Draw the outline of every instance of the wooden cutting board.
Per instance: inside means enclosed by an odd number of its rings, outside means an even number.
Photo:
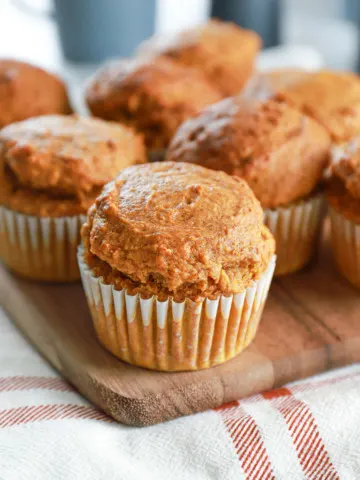
[[[298,379],[336,367],[360,361],[360,293],[337,274],[327,245],[323,245],[321,256],[303,271],[274,281],[255,343],[234,360],[209,370],[187,373],[160,373],[134,367],[121,362],[110,354],[97,342],[81,285],[44,285],[22,280],[9,273],[0,264],[0,303],[9,313],[17,325],[59,372],[63,375],[86,397],[118,421],[126,424],[140,426],[149,425],[219,406],[224,403],[282,385],[286,382]]]

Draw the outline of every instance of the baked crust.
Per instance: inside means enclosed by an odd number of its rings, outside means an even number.
[[[99,193],[104,184],[111,180],[119,171],[127,166],[146,161],[145,150],[142,139],[127,127],[96,119],[74,116],[50,115],[30,119],[7,126],[0,133],[0,203],[17,212],[40,216],[53,216],[76,215],[85,212]]]
[[[352,139],[360,134],[360,79],[358,75],[348,72],[333,72],[324,70],[308,76],[302,81],[294,83],[281,90],[276,93],[275,98],[281,101],[285,101],[291,105],[299,109],[322,124],[328,131],[331,136],[333,141],[337,143],[345,142]]]
[[[163,300],[171,296],[178,302],[188,298],[195,300],[201,297],[215,298],[221,294],[229,295],[243,291],[265,271],[274,252],[274,241],[270,233],[263,223],[263,211],[246,182],[240,179],[193,165],[168,162],[163,162],[131,167],[123,171],[116,180],[108,184],[88,212],[88,219],[82,230],[86,261],[95,274],[104,278],[105,283],[114,285],[116,289],[126,288],[130,294],[138,293],[143,297],[157,296]]]
[[[47,114],[68,114],[72,111],[64,82],[56,76],[45,71],[40,68],[27,63],[9,59],[2,59],[0,62],[0,127],[31,117]]]
[[[160,150],[167,147],[173,135],[180,124],[206,106],[221,99],[221,95],[217,89],[211,85],[201,73],[195,70],[186,68],[168,59],[163,58],[155,60],[128,59],[110,63],[98,71],[90,81],[87,89],[86,96],[87,103],[94,116],[127,124],[143,134],[148,150]]]
[[[264,208],[274,208],[285,205],[309,195],[317,186],[329,161],[330,151],[330,137],[321,125],[286,104],[271,100],[264,102],[238,97],[231,97],[204,110],[200,114],[184,123],[179,129],[172,141],[167,154],[167,160],[172,161],[194,163],[212,169],[225,171],[229,174],[243,178],[247,181]]]
[[[261,47],[261,39],[255,32],[243,29],[231,22],[225,22],[217,20],[212,20],[204,25],[183,31],[168,38],[156,36],[142,44],[139,49],[139,55],[165,56],[182,64],[199,70],[206,75],[209,81],[219,89],[224,96],[237,94],[241,91],[253,72],[256,57]]]

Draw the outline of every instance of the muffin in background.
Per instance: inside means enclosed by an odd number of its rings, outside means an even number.
[[[360,135],[360,77],[354,73],[348,72],[335,72],[323,70],[307,76],[301,81],[293,83],[280,90],[275,94],[275,98],[281,101],[285,101],[290,105],[301,110],[304,113],[317,121],[326,128],[332,139],[333,143],[338,144],[343,144],[353,140]]]
[[[277,93],[285,88],[289,87],[307,79],[314,73],[305,69],[287,68],[281,68],[262,72],[256,73],[249,81],[242,93],[243,98],[244,97],[263,101],[274,97]]]
[[[238,97],[230,97],[204,110],[199,114],[182,125],[174,137],[167,154],[167,160],[172,161],[193,163],[217,170],[222,170],[233,176],[244,178],[252,189],[265,211],[265,222],[275,237],[277,252],[277,275],[285,274],[299,270],[308,262],[313,252],[318,232],[322,221],[324,200],[319,185],[329,161],[331,141],[325,129],[319,124],[285,103],[269,100],[264,102]]]
[[[244,349],[254,338],[266,298],[275,265],[273,237],[263,223],[263,210],[245,181],[195,165],[166,162],[158,162],[128,168],[106,186],[88,213],[88,218],[82,229],[83,246],[79,250],[79,263],[85,290],[97,335],[101,343],[112,353],[123,361],[151,369],[170,371],[207,368],[230,359]]]
[[[90,110],[94,116],[109,120],[117,121],[132,127],[144,136],[147,149],[153,155],[161,155],[167,147],[173,135],[180,124],[206,106],[219,100],[222,96],[206,79],[203,75],[195,70],[186,68],[168,59],[162,58],[154,60],[125,59],[110,63],[99,70],[90,81],[86,93],[86,100]]]
[[[253,73],[256,57],[261,47],[261,39],[254,31],[242,29],[234,23],[217,20],[212,20],[205,24],[173,34],[168,37],[163,35],[155,36],[143,43],[139,48],[139,55],[158,56],[165,56],[183,65],[197,69],[203,73],[213,85],[221,91],[224,97],[237,94],[241,91]]]
[[[33,118],[9,125],[0,131],[0,257],[8,267],[18,274],[34,279],[48,281],[70,281],[80,278],[75,255],[82,225],[87,210],[106,183],[116,176],[119,171],[125,167],[146,160],[145,149],[141,138],[128,128],[120,125],[99,120],[74,116],[51,115]]]
[[[66,87],[63,81],[53,74],[49,73],[38,67],[24,62],[8,59],[0,59],[0,128],[12,123],[36,116],[48,114],[70,114],[72,110],[70,105]]]
[[[340,272],[356,287],[360,289],[360,152],[359,150],[354,153],[350,152],[344,153],[343,157],[331,166],[331,176],[328,184],[327,193],[327,197],[330,209],[332,240],[332,244],[335,261]]]

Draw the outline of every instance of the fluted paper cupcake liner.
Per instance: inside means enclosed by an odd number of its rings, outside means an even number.
[[[162,302],[155,296],[144,300],[138,295],[129,295],[124,289],[119,291],[104,283],[102,277],[95,277],[84,261],[82,246],[78,255],[81,276],[97,336],[104,347],[121,360],[139,366],[162,371],[193,370],[206,368],[222,363],[240,353],[254,338],[264,306],[275,267],[275,255],[271,260],[267,269],[256,283],[241,293],[229,297],[221,296],[215,300],[205,300],[197,302],[187,299],[179,304],[171,298]]]
[[[277,258],[275,276],[282,275],[294,272],[306,265],[312,256],[316,248],[319,235],[326,208],[326,203],[323,196],[320,194],[289,205],[272,210],[266,209],[264,213],[264,222],[268,227],[274,236],[276,241],[276,250]]]
[[[9,268],[21,275],[33,279],[47,281],[72,281],[80,278],[76,255],[77,255],[77,248],[80,238],[80,229],[86,219],[86,215],[53,218],[49,217],[39,217],[22,214],[0,206],[0,257]]]
[[[357,224],[346,218],[343,215],[332,208],[330,208],[331,228],[331,234],[333,254],[339,271],[354,285],[360,289],[360,224]]]

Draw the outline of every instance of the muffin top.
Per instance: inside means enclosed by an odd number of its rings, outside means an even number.
[[[264,208],[272,208],[287,204],[310,194],[318,183],[329,160],[330,139],[325,129],[316,122],[286,104],[270,100],[263,102],[235,97],[231,97],[206,109],[197,116],[181,125],[169,148],[167,160],[194,163],[216,170],[222,170],[232,175],[242,177],[247,181]]]
[[[46,114],[67,114],[71,113],[71,109],[65,85],[59,78],[35,66],[19,61],[7,59],[2,59],[0,62],[0,127],[31,117]]]
[[[53,216],[74,215],[86,211],[104,184],[111,180],[123,167],[145,161],[145,151],[142,140],[128,128],[117,124],[95,119],[72,116],[50,115],[30,119],[7,126],[0,133],[0,200],[2,204],[18,212],[41,216]]]
[[[330,205],[334,208],[339,211],[347,218],[357,223],[360,223],[360,152],[358,149],[356,152],[344,151],[344,155],[331,165],[331,175],[328,185],[327,194]]]
[[[303,81],[294,83],[282,89],[276,94],[276,98],[302,110],[306,114],[317,120],[320,123],[328,130],[334,142],[344,142],[352,139],[360,134],[360,77],[352,73],[321,71],[305,77]]]
[[[90,82],[87,89],[86,100],[91,111],[95,116],[128,124],[144,134],[146,144],[149,149],[163,149],[167,146],[174,132],[182,122],[196,113],[204,107],[219,100],[222,96],[206,79],[200,72],[182,66],[170,60],[162,58],[151,61],[147,59],[130,59],[117,61],[109,64],[96,73]]]
[[[248,185],[241,179],[193,165],[169,162],[159,162],[126,168],[113,182],[108,184],[89,211],[88,220],[82,230],[87,262],[98,276],[103,276],[106,283],[113,283],[117,289],[127,288],[130,294],[138,293],[146,297],[156,294],[162,299],[172,296],[179,302],[185,298],[216,297],[221,294],[227,295],[244,290],[264,272],[274,251],[274,240],[263,223],[263,211]]]
[[[266,100],[271,98],[283,89],[305,80],[309,78],[313,73],[303,69],[298,69],[283,68],[257,73],[248,83],[242,94],[245,97],[260,100]]]
[[[139,49],[140,55],[165,56],[185,65],[198,69],[204,73],[211,82],[219,88],[224,96],[237,94],[243,87],[251,75],[255,58],[261,46],[261,39],[255,32],[243,29],[233,23],[216,20],[211,20],[206,24],[182,31],[167,37],[163,35],[154,37],[142,44]]]

